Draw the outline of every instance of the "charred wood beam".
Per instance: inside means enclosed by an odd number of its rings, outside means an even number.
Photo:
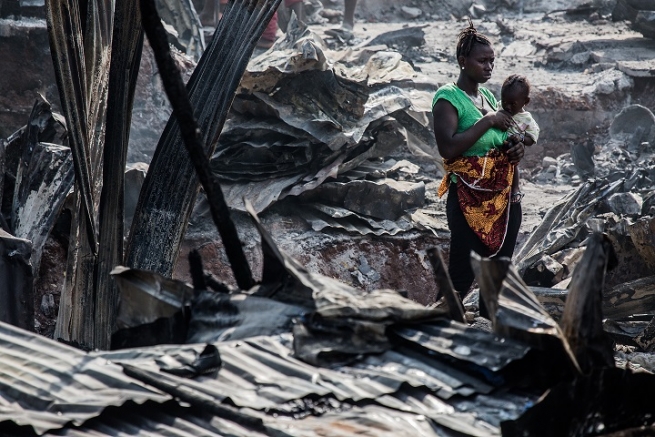
[[[595,233],[590,236],[587,248],[581,260],[575,269],[569,288],[569,293],[560,325],[564,334],[584,373],[590,372],[592,368],[603,367],[614,367],[614,361],[611,343],[603,330],[602,297],[606,271],[613,254],[613,249],[609,240],[601,234]]]
[[[188,257],[191,277],[194,290],[206,290],[207,286],[202,262],[202,258],[199,252],[195,249],[190,251]]]
[[[183,141],[196,173],[207,196],[212,217],[221,237],[236,280],[239,287],[244,290],[250,289],[255,283],[239,237],[217,178],[212,176],[209,160],[206,155],[195,118],[193,108],[180,73],[171,56],[167,36],[157,12],[154,0],[141,0],[141,5],[143,17],[143,25],[154,53],[165,90],[172,106],[174,115],[177,119]],[[177,222],[182,221],[177,216]],[[162,228],[156,231],[163,232]]]
[[[82,219],[86,221],[86,235],[91,249],[95,254],[97,249],[96,226],[94,215],[93,186],[91,168],[92,160],[89,141],[88,98],[88,90],[86,62],[84,51],[82,20],[77,0],[47,0],[45,4],[51,53],[63,111],[67,121],[69,136],[69,143],[72,152],[76,178],[75,183],[81,198]]]
[[[99,210],[99,251],[95,281],[95,346],[104,349],[109,348],[116,317],[119,295],[117,286],[110,276],[112,269],[123,262],[124,248],[124,208],[125,172],[129,139],[131,117],[143,44],[143,34],[139,4],[130,0],[118,0],[115,5],[114,20],[114,30],[112,40],[112,57],[109,74],[107,113],[102,176],[103,180]]]
[[[216,279],[213,275],[209,273],[205,273],[204,280],[207,285],[207,287],[217,292],[226,294],[230,294],[231,292],[228,286]]]
[[[32,269],[30,259],[32,249],[30,241],[14,237],[8,233],[0,230],[0,321],[8,323],[30,331],[34,330],[33,278]]]
[[[182,122],[177,123],[177,112],[169,121],[157,147],[136,208],[126,256],[126,264],[135,268],[152,270],[164,275],[171,275],[198,190],[198,181],[188,154],[180,148]],[[187,86],[192,107],[196,108],[195,116],[200,126],[204,156],[212,156],[238,85],[257,42],[268,22],[279,5],[281,0],[245,0],[230,2],[209,47],[204,53]],[[244,272],[240,287],[248,289],[251,282]],[[241,249],[232,247],[235,253]],[[190,118],[191,114],[182,114]]]
[[[114,0],[99,0],[91,2],[81,2],[77,0],[46,0],[46,11],[51,52],[62,105],[67,124],[73,160],[78,198],[74,214],[65,284],[60,301],[55,337],[86,348],[100,347],[96,342],[96,326],[104,331],[110,328],[97,325],[95,298],[95,276],[97,272],[98,247],[96,211],[100,196],[100,176],[103,155],[102,151],[111,49],[111,40],[114,6]]]
[[[437,247],[431,248],[427,251],[428,258],[432,266],[439,291],[439,293],[443,295],[448,307],[448,311],[451,318],[456,321],[463,323],[465,322],[464,308],[460,297],[453,285],[448,273],[441,251]]]

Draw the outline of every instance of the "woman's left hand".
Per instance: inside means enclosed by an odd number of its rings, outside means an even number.
[[[521,142],[511,143],[513,142],[508,142],[506,152],[508,156],[509,160],[511,164],[518,164],[524,156],[525,152],[525,145]]]

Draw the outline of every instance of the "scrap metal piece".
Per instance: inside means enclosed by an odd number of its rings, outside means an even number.
[[[583,258],[577,266],[573,274],[573,278],[569,287],[569,292],[560,324],[567,341],[571,348],[582,371],[586,374],[596,367],[614,367],[614,361],[611,343],[604,332],[602,324],[602,299],[605,274],[613,254],[612,246],[608,239],[599,234],[592,234]]]
[[[443,296],[447,304],[450,317],[455,321],[465,323],[464,309],[461,298],[455,289],[450,278],[444,259],[440,250],[437,247],[428,249],[427,254],[433,269],[439,290],[439,294]]]
[[[576,370],[581,371],[576,358],[562,330],[556,321],[552,319],[531,290],[523,281],[514,267],[510,264],[508,259],[493,259],[483,258],[472,252],[471,261],[476,276],[481,283],[481,293],[486,297],[485,304],[495,332],[506,337],[524,341],[540,348],[554,347],[549,339],[555,338],[565,355]],[[486,291],[482,292],[483,283]]]
[[[160,16],[167,25],[165,27],[169,36],[169,42],[188,56],[197,62],[206,48],[204,37],[203,27],[200,20],[193,3],[191,0],[157,0],[157,8]]]
[[[413,26],[400,29],[383,33],[366,42],[364,46],[373,46],[383,44],[392,47],[407,47],[405,48],[422,47],[425,43],[425,33],[423,29],[426,25],[421,26]]]
[[[417,228],[416,224],[406,216],[400,217],[397,221],[385,220],[378,220],[373,218],[358,214],[347,209],[315,203],[302,205],[304,206],[297,213],[311,225],[313,230],[318,231],[328,228],[339,229],[354,233],[358,233],[362,235],[396,235],[403,232],[407,232]]]
[[[54,144],[39,142],[40,132],[56,120],[52,113],[50,104],[41,98],[34,104],[24,136],[24,144],[17,170],[13,195],[11,224],[13,234],[18,238],[32,240],[32,264],[35,274],[38,275],[41,256],[48,236],[61,211],[67,195],[73,186],[74,180],[73,161],[70,148]]]
[[[618,180],[611,182],[604,180],[597,179],[586,182],[548,210],[541,222],[515,254],[515,263],[522,276],[528,268],[544,254],[551,255],[564,248],[568,244],[576,239],[590,217],[594,216],[602,205],[602,201],[613,194],[624,190],[624,180]]]
[[[281,302],[267,298],[238,293],[230,295],[208,292],[200,292],[191,303],[187,338],[186,343],[212,343],[220,341],[239,340],[265,335],[274,335],[291,332],[293,324],[293,320],[299,318],[307,311],[306,307]]]
[[[91,419],[97,417],[110,406],[120,406],[127,403],[132,407],[151,401],[160,404],[170,400],[169,396],[151,387],[145,386],[138,381],[123,374],[120,366],[50,339],[0,322],[0,359],[2,363],[0,378],[3,387],[8,387],[2,391],[3,406],[0,410],[0,426],[4,431],[11,430],[10,424],[31,428],[38,436],[50,430],[58,430],[70,425],[81,425]]]
[[[120,289],[120,302],[115,330],[133,327],[154,322],[158,319],[170,317],[188,305],[193,297],[193,288],[183,282],[165,278],[155,273],[118,266],[110,273]]]
[[[441,320],[423,324],[412,327],[394,327],[393,332],[400,337],[408,341],[416,343],[426,349],[455,359],[460,361],[472,363],[496,372],[507,366],[512,362],[523,358],[531,348],[527,344],[507,338],[500,338],[496,335],[473,328],[461,323],[449,320]]]

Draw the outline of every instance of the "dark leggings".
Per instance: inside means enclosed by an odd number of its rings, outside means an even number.
[[[449,263],[448,271],[454,287],[462,297],[466,295],[475,278],[470,261],[470,252],[474,251],[484,257],[489,257],[489,251],[467,223],[459,205],[456,187],[456,183],[451,183],[448,194],[446,209],[448,225],[451,233]],[[522,218],[521,203],[515,203],[510,206],[509,224],[505,240],[499,252],[495,257],[512,257],[515,247]]]

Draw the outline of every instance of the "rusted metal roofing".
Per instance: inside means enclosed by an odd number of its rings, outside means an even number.
[[[293,338],[291,333],[215,343],[222,361],[221,370],[191,378],[174,374],[170,370],[194,361],[207,345],[167,345],[115,351],[86,353],[8,325],[0,324],[0,430],[30,426],[37,434],[75,436],[256,436],[260,435],[329,436],[383,436],[498,435],[500,421],[517,417],[535,400],[533,396],[498,390],[478,373],[465,370],[471,365],[479,365],[491,373],[510,362],[522,359],[528,348],[454,322],[440,321],[435,323],[395,329],[399,338],[393,348],[384,353],[364,356],[353,363],[329,368],[310,365],[293,357]],[[251,429],[177,400],[145,382],[126,376],[120,366],[137,369],[161,382],[241,412],[262,421],[268,431]],[[494,358],[488,362],[479,361],[485,352]]]

